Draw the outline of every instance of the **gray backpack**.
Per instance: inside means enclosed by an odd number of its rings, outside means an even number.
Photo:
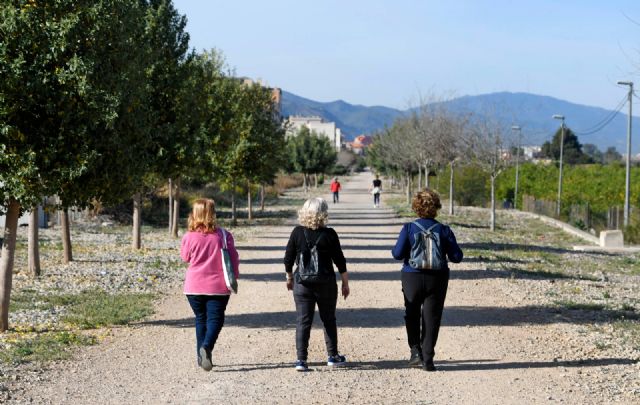
[[[438,222],[426,229],[417,222],[412,222],[421,230],[413,234],[414,240],[410,253],[409,263],[413,268],[425,270],[445,270],[447,266],[445,254],[442,249],[440,234],[434,231],[435,226],[440,225]]]

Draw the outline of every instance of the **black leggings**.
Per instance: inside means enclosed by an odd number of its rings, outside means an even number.
[[[327,352],[330,357],[338,354],[336,317],[335,316],[337,300],[337,284],[332,282],[310,286],[306,286],[296,282],[294,285],[293,294],[296,307],[297,316],[296,329],[296,345],[298,360],[307,360],[309,339],[315,311],[315,306],[317,302],[320,317],[324,326],[324,333]]]
[[[405,305],[405,320],[408,342],[410,347],[421,347],[424,360],[428,361],[433,359],[435,353],[434,349],[437,341],[448,284],[449,276],[449,270],[414,273],[402,272],[401,276]]]

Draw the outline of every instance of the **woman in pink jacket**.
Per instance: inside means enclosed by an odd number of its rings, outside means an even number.
[[[198,364],[207,372],[213,368],[211,354],[218,336],[223,326],[225,317],[225,311],[231,292],[226,286],[222,264],[223,235],[226,235],[226,245],[231,257],[234,272],[238,277],[239,256],[234,244],[234,240],[232,234],[216,226],[215,203],[210,199],[199,199],[194,201],[192,210],[188,220],[188,232],[184,235],[181,245],[181,258],[189,264],[185,277],[184,291],[195,316],[195,322]]]

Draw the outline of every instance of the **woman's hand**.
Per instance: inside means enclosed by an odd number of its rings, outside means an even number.
[[[349,282],[348,274],[345,270],[345,272],[340,273],[340,275],[342,283],[342,296],[346,299],[350,293]]]
[[[294,283],[292,274],[291,274],[287,272],[286,275],[286,286],[289,291],[293,290],[293,285]]]
[[[342,288],[341,290],[343,298],[346,300],[350,293],[350,289],[348,283],[343,282],[342,284]]]

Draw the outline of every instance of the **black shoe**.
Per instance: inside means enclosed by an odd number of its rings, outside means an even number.
[[[206,347],[202,347],[199,349],[200,361],[201,359],[200,366],[206,371],[210,371],[213,367],[211,357],[211,351],[210,351],[204,348]]]
[[[425,371],[432,372],[437,371],[437,370],[433,362],[433,360],[428,360],[423,363],[423,370]]]
[[[423,363],[421,351],[419,347],[412,347],[411,350],[410,358],[408,362],[409,367],[410,366],[417,366],[422,364]]]

